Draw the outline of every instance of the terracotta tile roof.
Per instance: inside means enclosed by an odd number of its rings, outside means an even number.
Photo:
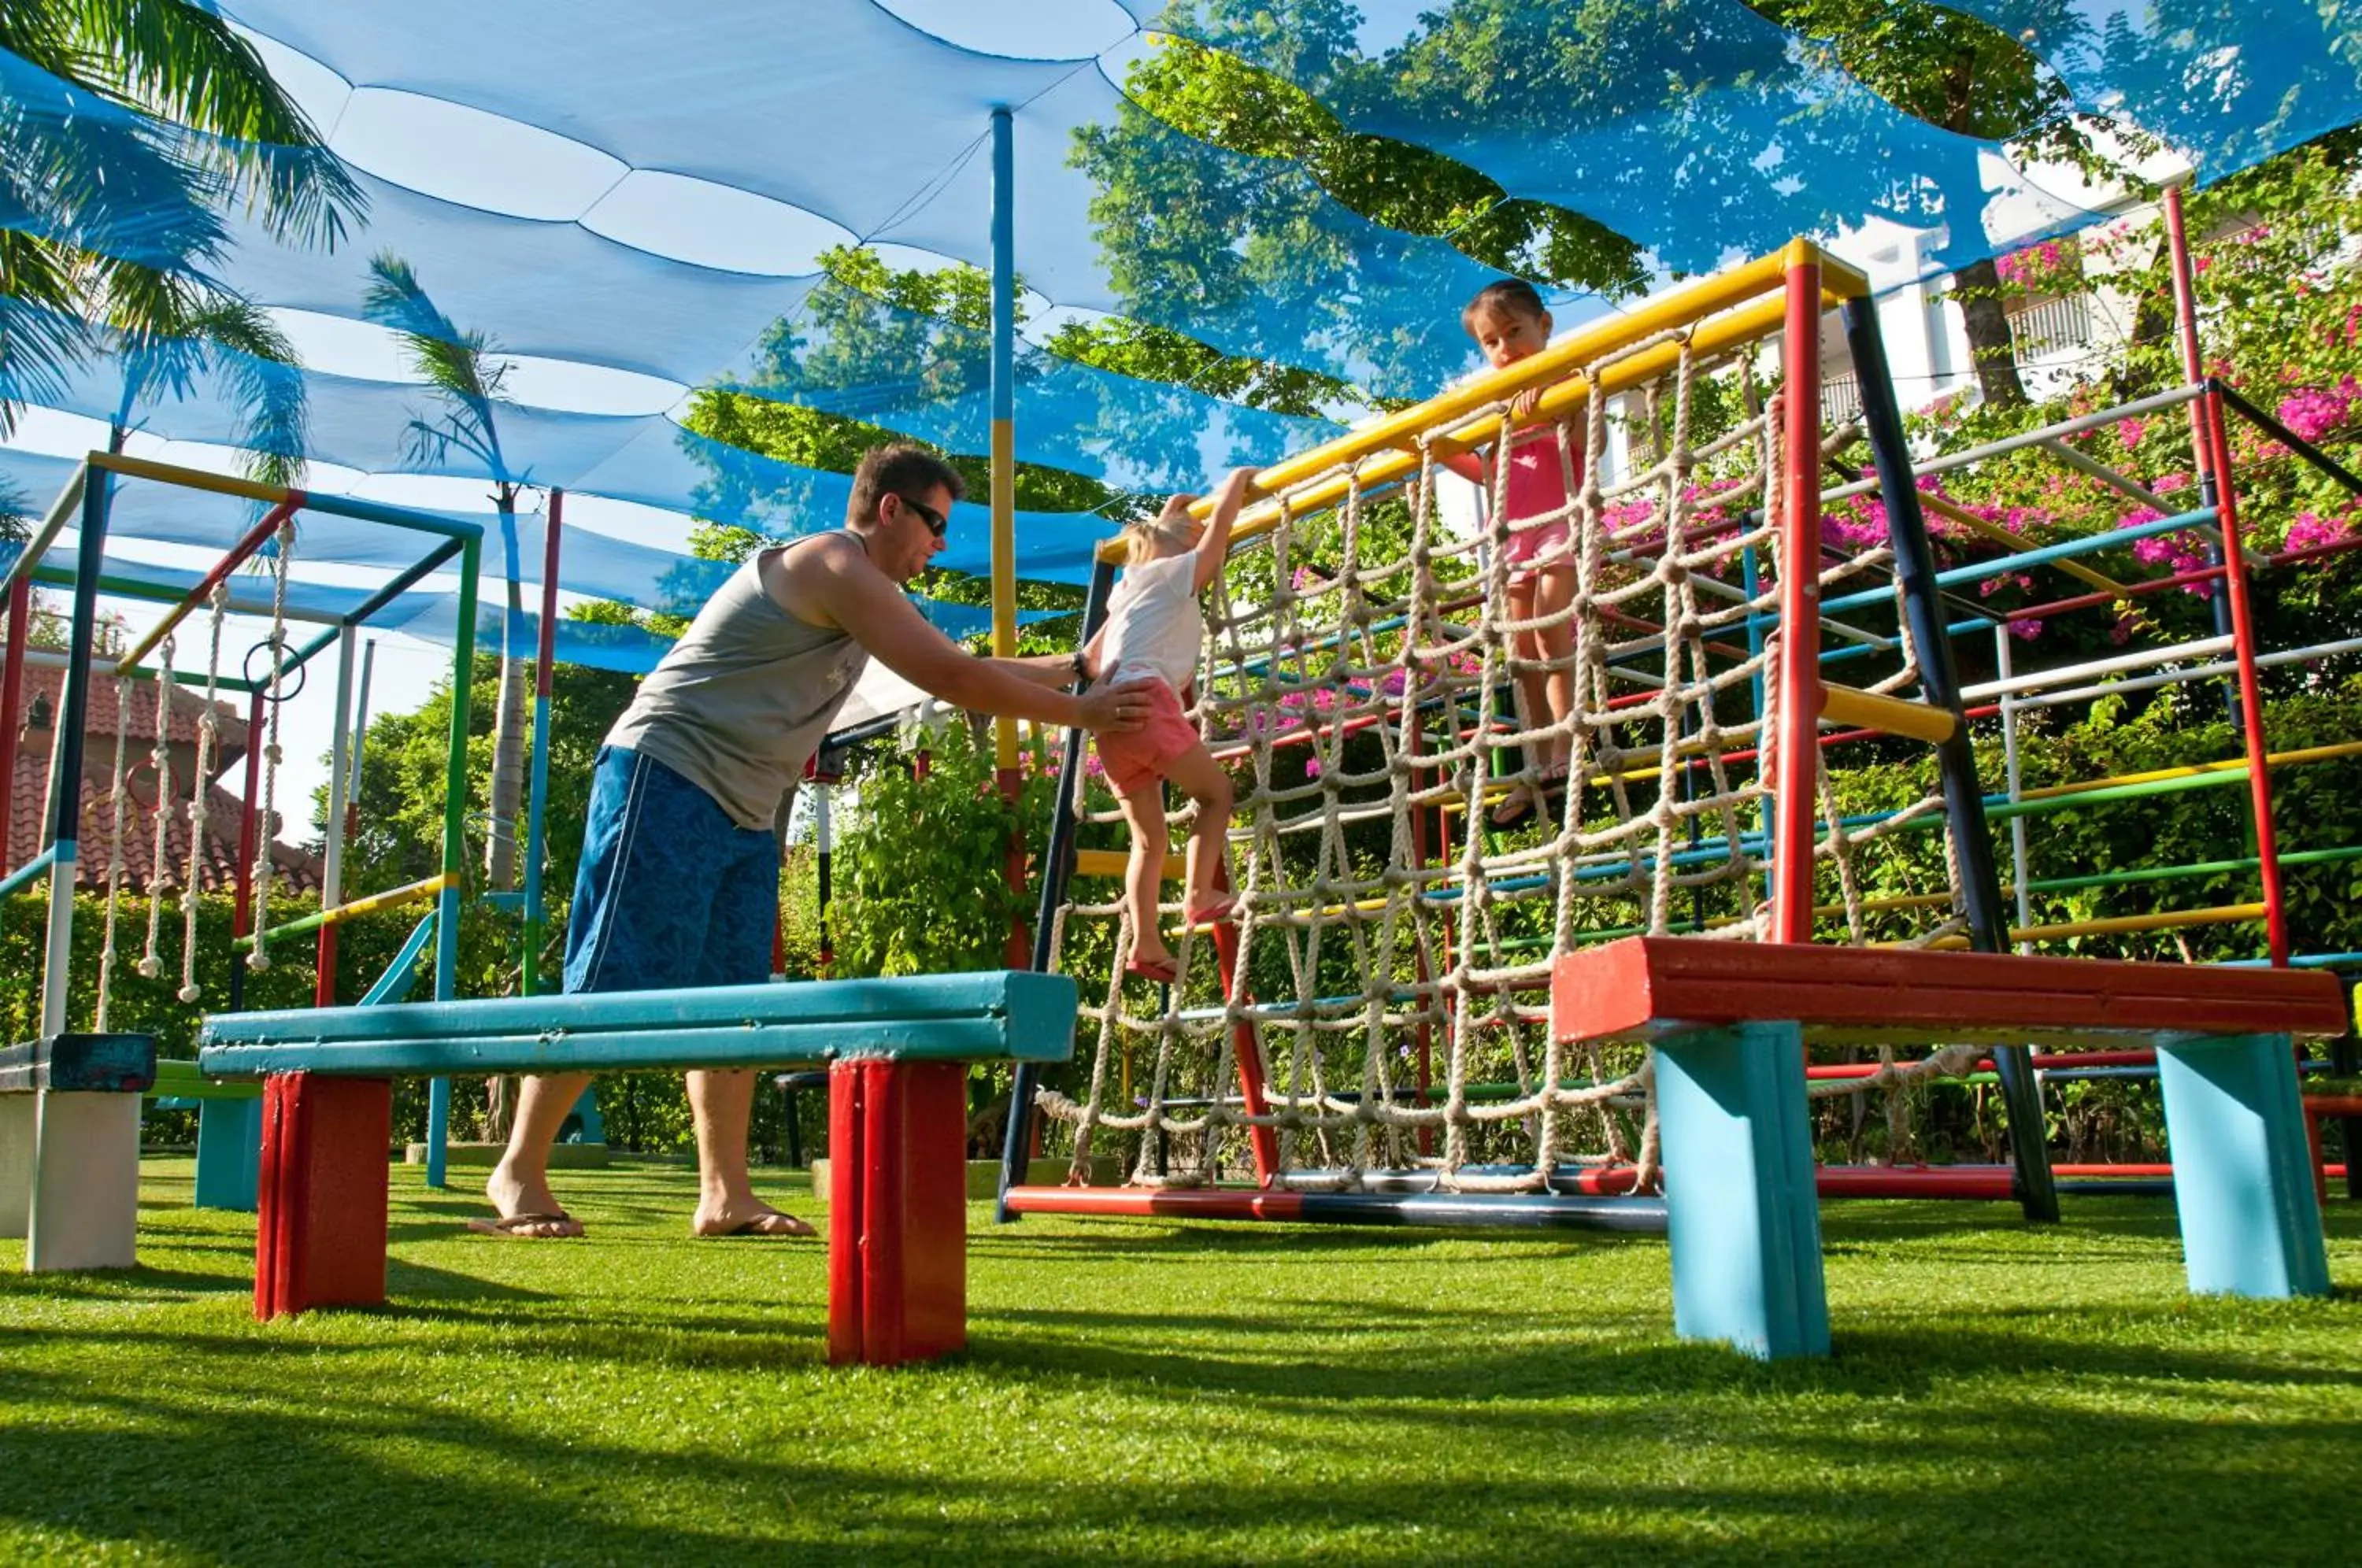
[[[114,811],[111,796],[116,691],[112,679],[102,677],[94,689],[91,725],[86,735],[78,887],[103,889],[108,874]],[[153,812],[158,787],[146,740],[152,742],[155,702],[152,686],[134,681],[132,743],[126,766],[134,803],[124,843],[124,889],[144,893],[155,878]],[[25,865],[50,838],[45,815],[50,754],[49,731],[30,731],[17,751],[7,827],[8,865]],[[229,892],[236,885],[240,804],[237,792],[214,782],[206,787],[207,816],[196,878],[204,892]],[[176,889],[188,879],[191,825],[187,820],[188,779],[177,776],[173,784],[174,808],[168,815],[163,886]],[[275,873],[286,889],[316,892],[324,869],[316,855],[276,841],[284,821],[270,823]],[[173,735],[191,744],[176,747],[182,767],[190,760],[203,699],[177,691],[171,715]],[[232,749],[225,766],[242,757],[246,724],[224,707],[220,743]],[[46,690],[54,704],[60,671],[26,671],[28,712],[37,677],[47,677]]]
[[[176,681],[170,720],[170,739],[194,745],[204,706],[201,671],[193,688]],[[118,711],[118,681],[109,674],[95,674],[88,711],[87,734],[107,736],[110,759]],[[244,756],[248,729],[242,708],[224,700],[214,704],[217,721],[217,745],[224,767]],[[154,682],[135,680],[123,683],[130,688],[130,732],[134,742],[153,741],[159,687]],[[24,672],[23,712],[29,716],[38,700],[45,701],[53,713],[61,697],[62,669],[28,668]]]

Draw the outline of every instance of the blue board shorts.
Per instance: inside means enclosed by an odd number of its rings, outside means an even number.
[[[779,851],[772,831],[740,827],[706,791],[652,757],[627,748],[607,746],[598,753],[567,939],[563,989],[569,993],[760,983],[768,979],[778,903]]]

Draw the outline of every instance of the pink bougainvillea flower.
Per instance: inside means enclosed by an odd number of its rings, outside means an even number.
[[[1318,756],[1307,756],[1304,766],[1305,778],[1316,779],[1322,777],[1323,769]]]

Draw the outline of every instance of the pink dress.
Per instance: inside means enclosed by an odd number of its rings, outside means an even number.
[[[1505,510],[1507,533],[1503,553],[1514,580],[1529,578],[1544,565],[1572,565],[1565,548],[1571,537],[1567,511],[1569,503],[1568,469],[1558,425],[1542,425],[1517,432],[1509,441]],[[1581,458],[1577,453],[1571,465],[1575,478],[1581,479]]]

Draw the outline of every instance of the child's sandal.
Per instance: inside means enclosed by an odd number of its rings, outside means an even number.
[[[1235,910],[1239,900],[1235,896],[1219,895],[1212,902],[1200,906],[1184,909],[1184,922],[1192,926],[1209,925],[1226,920]]]
[[[1132,960],[1125,965],[1125,974],[1130,977],[1146,979],[1157,984],[1169,987],[1176,983],[1178,977],[1176,966],[1170,960],[1161,962]]]

